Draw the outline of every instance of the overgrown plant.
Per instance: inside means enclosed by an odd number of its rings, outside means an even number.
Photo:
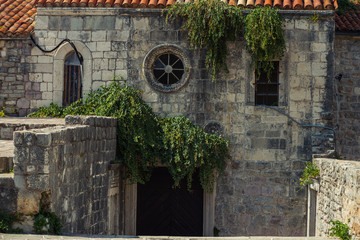
[[[302,188],[313,183],[313,179],[314,179],[320,176],[320,171],[315,164],[309,161],[307,161],[303,173],[300,179],[299,178],[300,184]]]
[[[179,17],[182,17],[186,19],[182,29],[187,30],[191,46],[195,48],[206,48],[206,65],[210,72],[213,80],[215,80],[216,74],[222,69],[227,70],[226,60],[227,50],[226,41],[235,39],[240,34],[243,23],[243,15],[240,9],[218,0],[200,0],[185,4],[177,3],[169,7],[166,17],[166,21],[172,21]]]
[[[345,15],[347,11],[356,11],[356,5],[353,1],[349,0],[337,0],[338,6],[338,8],[336,10],[337,13],[341,15]]]
[[[12,213],[1,211],[0,212],[0,233],[22,233],[23,231],[19,228],[13,228],[13,224],[16,222],[20,222],[21,220],[21,215],[17,213]]]
[[[280,60],[283,56],[286,49],[282,24],[282,20],[279,15],[277,9],[266,7],[261,7],[253,10],[246,16],[245,21],[244,37],[246,41],[247,48],[252,58],[251,65],[259,74],[261,69],[266,72],[269,79],[270,74],[274,67],[274,60]]]
[[[36,234],[44,234],[61,235],[62,231],[62,225],[60,219],[54,212],[50,212],[50,204],[49,197],[50,197],[48,192],[42,192],[41,195],[40,203],[39,208],[39,213],[34,216],[34,221],[33,228]]]
[[[272,60],[280,60],[284,53],[285,49],[285,43],[282,26],[282,19],[279,17],[277,9],[266,7],[257,8],[253,10],[246,16],[242,13],[242,9],[228,4],[218,0],[200,0],[184,4],[179,3],[169,6],[165,21],[172,21],[180,17],[184,18],[185,22],[182,29],[187,31],[191,46],[206,49],[206,65],[210,72],[213,81],[216,79],[216,74],[222,69],[227,70],[226,60],[227,52],[226,41],[233,41],[243,33],[246,43],[247,48],[252,58],[252,69],[258,70],[262,69],[269,74],[274,67]]]
[[[352,236],[351,238],[350,230],[349,226],[345,223],[343,223],[337,220],[338,221],[334,221],[332,220],[329,222],[333,225],[332,228],[329,229],[330,233],[330,236],[336,236],[340,238],[342,240],[351,240]],[[350,219],[348,219],[348,224],[350,221]]]
[[[152,111],[151,107],[142,100],[139,91],[127,86],[114,82],[107,87],[103,87],[92,93],[84,100],[82,99],[65,108],[52,104],[47,108],[41,108],[36,112],[31,114],[32,117],[64,117],[67,115],[94,115],[115,117],[118,119],[117,138],[117,156],[119,160],[127,169],[127,177],[133,182],[144,183],[149,180],[152,170],[156,163],[160,162],[168,167],[170,173],[174,180],[174,186],[178,186],[181,179],[188,179],[188,187],[191,182],[192,176],[196,169],[200,169],[200,182],[205,190],[211,191],[215,180],[216,174],[222,172],[225,166],[225,162],[230,158],[228,146],[228,142],[223,137],[215,135],[209,135],[199,128],[183,117],[179,117],[159,119]]]
[[[54,212],[42,211],[34,217],[34,223],[33,228],[36,234],[48,234],[61,235],[62,231],[62,225],[59,218]]]

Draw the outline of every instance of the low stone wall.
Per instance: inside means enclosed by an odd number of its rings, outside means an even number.
[[[19,190],[17,205],[18,211],[26,214],[35,213],[39,210],[39,199],[50,202],[50,210],[55,212],[60,218],[63,225],[63,233],[106,234],[108,229],[107,221],[108,217],[108,212],[109,166],[111,161],[115,160],[116,148],[116,119],[106,117],[84,116],[67,116],[65,119],[66,125],[41,129],[14,132],[15,154],[14,159],[15,185]]]
[[[2,211],[15,212],[17,207],[16,201],[17,197],[17,189],[15,188],[14,179],[14,174],[0,174],[0,211]]]
[[[316,224],[316,235],[325,236],[328,232],[331,226],[329,223],[330,220],[338,220],[349,225],[353,234],[360,237],[360,162],[352,161],[347,161],[332,159],[319,158],[314,160],[314,163],[320,168],[320,186],[317,195]],[[350,219],[350,223],[347,223],[348,219]]]

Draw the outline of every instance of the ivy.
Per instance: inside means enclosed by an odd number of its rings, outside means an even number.
[[[33,117],[64,117],[68,115],[92,115],[116,117],[118,121],[117,136],[117,158],[127,169],[127,177],[133,182],[144,183],[149,180],[153,167],[160,162],[168,167],[170,173],[174,180],[174,187],[178,186],[181,179],[187,179],[189,188],[195,170],[200,169],[200,181],[204,189],[208,191],[212,190],[217,173],[221,174],[224,169],[226,161],[230,158],[228,146],[228,142],[223,137],[208,134],[184,117],[158,118],[152,111],[151,107],[144,102],[140,96],[141,92],[130,87],[114,82],[106,87],[101,87],[94,92],[89,94],[87,98],[76,101],[68,107],[64,108],[52,103],[49,107],[43,107],[28,116]]]
[[[251,69],[256,69],[258,72],[261,68],[269,74],[274,67],[272,60],[280,60],[285,51],[285,43],[282,26],[282,19],[279,17],[277,9],[266,7],[260,7],[253,10],[246,16],[242,13],[242,9],[228,4],[218,0],[200,0],[184,4],[180,3],[169,6],[166,17],[166,21],[172,21],[179,17],[181,17],[185,19],[182,29],[187,31],[191,46],[195,48],[204,48],[207,50],[206,55],[206,65],[210,72],[213,82],[216,78],[216,74],[222,69],[228,71],[226,63],[227,50],[226,41],[233,41],[242,34],[246,41],[246,47],[251,56]]]
[[[353,2],[349,0],[339,0],[337,1],[338,5],[338,9],[336,9],[336,12],[341,15],[346,15],[346,12],[349,12],[356,11],[356,4]]]
[[[185,22],[181,29],[188,31],[191,46],[197,48],[207,48],[206,59],[206,65],[210,72],[213,80],[215,81],[216,73],[223,69],[227,71],[226,60],[227,51],[226,40],[234,40],[240,34],[242,27],[243,15],[241,11],[237,8],[221,1],[217,0],[200,0],[185,4],[177,3],[169,7],[166,17],[166,21],[172,21],[178,17],[182,17],[186,18]]]
[[[282,26],[282,20],[278,14],[278,10],[267,7],[263,7],[261,8],[257,8],[253,10],[246,16],[245,23],[244,36],[247,44],[247,48],[251,56],[251,65],[259,74],[261,69],[267,73],[269,79],[271,71],[274,69],[274,60],[281,59],[283,56],[286,49]]]

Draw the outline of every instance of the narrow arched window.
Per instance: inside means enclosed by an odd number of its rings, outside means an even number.
[[[65,59],[64,70],[64,83],[63,102],[63,106],[68,106],[82,97],[82,83],[81,64],[79,59],[75,52],[71,52],[71,53],[67,55]]]

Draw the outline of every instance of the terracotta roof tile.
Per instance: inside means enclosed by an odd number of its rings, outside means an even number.
[[[147,1],[119,0],[40,0],[39,3],[40,6],[49,7],[69,6],[78,7],[127,7],[131,5],[134,7],[163,7],[171,5],[177,2],[193,2],[193,0],[158,0],[156,5],[153,0],[148,0],[146,5],[145,2]],[[279,8],[284,9],[293,9],[297,10],[312,9],[321,9],[332,10],[337,7],[337,0],[283,0],[285,1],[277,0],[220,0],[228,4],[253,8],[255,6],[270,6]],[[62,4],[58,3],[62,2]]]
[[[0,37],[25,36],[34,29],[34,21],[36,14],[37,9],[36,8],[37,3],[38,5],[38,0],[0,0]],[[44,0],[44,4],[46,1]]]
[[[360,30],[360,4],[357,4],[354,10],[349,10],[343,13],[335,13],[335,27],[336,31],[347,32],[359,32]]]

